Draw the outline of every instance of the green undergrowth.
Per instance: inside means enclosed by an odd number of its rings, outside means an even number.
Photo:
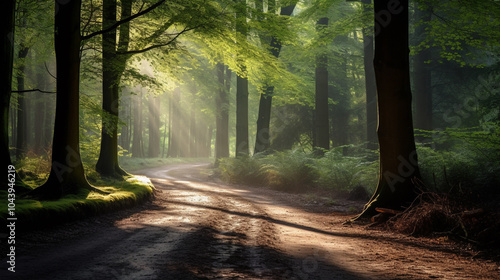
[[[27,229],[39,228],[83,218],[121,209],[129,208],[139,204],[149,199],[153,196],[154,188],[147,177],[139,176],[130,176],[125,181],[109,180],[99,180],[94,187],[107,193],[106,195],[84,189],[80,190],[77,194],[67,195],[58,200],[50,201],[40,201],[16,196],[15,205],[16,228]],[[3,202],[0,206],[0,219],[6,222],[8,215],[8,204]],[[7,201],[7,191],[0,191],[0,200]]]
[[[222,159],[217,170],[221,178],[227,182],[260,186],[265,186],[276,189],[288,191],[306,191],[312,187],[327,189],[342,192],[348,192],[361,185],[370,193],[374,191],[378,180],[379,165],[378,160],[378,152],[350,148],[351,152],[346,155],[343,146],[326,152],[323,157],[316,157],[313,153],[299,150],[291,150],[279,152],[268,155],[261,155]],[[455,193],[460,194],[471,193],[480,201],[485,201],[494,196],[498,197],[500,181],[500,132],[497,126],[494,130],[487,133],[483,132],[458,131],[433,132],[435,142],[417,145],[417,151],[420,169],[424,184],[429,190],[438,193]],[[443,135],[447,136],[444,140]]]
[[[291,150],[279,152],[269,155],[259,155],[252,157],[248,156],[222,159],[217,171],[223,180],[228,182],[264,186],[280,190],[295,192],[317,187],[341,191],[348,191],[357,186],[363,186],[371,191],[376,182],[378,163],[369,159],[368,154],[355,156],[342,156],[342,147],[325,152],[325,156],[318,158],[312,153],[299,150]]]

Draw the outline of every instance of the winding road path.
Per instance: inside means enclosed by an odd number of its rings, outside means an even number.
[[[473,259],[471,255],[458,254],[446,246],[431,240],[416,239],[377,230],[368,230],[359,226],[345,226],[341,223],[348,218],[344,211],[352,206],[340,203],[328,207],[305,204],[299,195],[285,194],[264,189],[226,185],[209,178],[208,164],[189,164],[172,165],[137,172],[150,178],[159,191],[151,203],[131,209],[67,224],[53,229],[28,233],[19,237],[16,273],[0,271],[0,279],[234,279],[500,279],[498,264],[490,261]]]

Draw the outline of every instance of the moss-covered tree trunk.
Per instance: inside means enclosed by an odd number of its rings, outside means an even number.
[[[65,194],[77,192],[81,188],[92,189],[85,176],[79,149],[79,79],[80,57],[80,14],[81,0],[71,0],[61,4],[56,4],[55,25],[55,41],[56,63],[58,76],[57,81],[57,92],[56,111],[51,162],[52,166],[47,182],[33,191],[32,195],[42,199],[56,199]]]
[[[359,217],[368,217],[374,215],[377,207],[396,209],[401,209],[409,205],[416,196],[416,188],[412,180],[420,176],[419,172],[413,131],[409,66],[408,29],[408,1],[375,0],[375,49],[374,66],[377,86],[378,114],[378,128],[377,132],[380,146],[380,171],[378,185],[374,194]]]

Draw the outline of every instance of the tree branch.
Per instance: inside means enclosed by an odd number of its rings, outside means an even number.
[[[175,41],[180,35],[184,33],[197,28],[202,25],[200,25],[193,27],[189,28],[185,28],[185,29],[178,33],[176,33],[174,38],[173,38],[169,41],[167,43],[154,45],[140,50],[136,50],[121,52],[117,52],[118,55],[131,55],[141,53],[148,51],[152,49],[163,47],[169,45]],[[174,35],[175,34],[170,34],[170,35]]]
[[[129,22],[134,19],[143,15],[153,10],[159,6],[167,0],[161,0],[159,1],[148,8],[129,17],[116,22],[116,23],[107,28],[81,37],[81,40],[87,40],[96,36],[99,35],[106,33],[117,28],[118,27],[122,24]]]

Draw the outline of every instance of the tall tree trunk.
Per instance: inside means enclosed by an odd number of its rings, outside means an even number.
[[[249,145],[248,122],[248,82],[246,64],[242,54],[238,54],[238,63],[242,73],[236,77],[236,140],[235,147],[236,145],[235,156],[237,157],[241,155],[249,155]],[[247,22],[246,1],[241,1],[240,5],[238,6],[236,24],[236,31],[241,35],[241,41],[246,42],[248,33]]]
[[[415,124],[415,128],[429,131],[433,129],[432,122],[433,113],[432,108],[432,98],[431,73],[430,64],[425,62],[431,59],[431,49],[426,49],[414,56],[414,85],[416,101],[415,111],[416,117]],[[426,25],[431,19],[431,12],[428,10],[423,10],[424,8],[421,4],[417,4],[417,8],[415,12],[415,21],[417,22],[422,21],[422,24],[416,27],[415,34],[419,42],[424,40],[427,35],[426,29],[427,25]],[[419,137],[418,141],[425,141],[425,137]]]
[[[55,45],[57,72],[58,73],[57,86],[56,116],[54,130],[52,153],[52,167],[47,182],[33,191],[33,195],[41,199],[51,199],[60,198],[63,194],[75,193],[82,188],[93,189],[87,181],[81,159],[79,147],[79,78],[80,56],[80,16],[81,0],[71,0],[64,4],[56,4],[55,25]]]
[[[228,131],[229,109],[229,103],[227,87],[227,76],[224,75],[225,67],[223,63],[218,63],[216,67],[218,80],[219,84],[218,92],[216,96],[216,136],[215,157],[217,161],[222,158],[229,157],[229,140]],[[225,70],[229,72],[229,69]]]
[[[99,158],[96,165],[96,169],[102,176],[120,177],[128,174],[119,166],[118,159],[118,124],[119,102],[119,87],[121,76],[125,68],[127,56],[117,56],[117,34],[116,29],[102,34],[102,45],[103,53],[102,57],[103,73],[103,81],[102,85],[103,95],[103,110],[105,113],[102,122],[101,148]],[[103,16],[102,29],[106,29],[116,23],[116,18],[117,0],[105,0],[103,3]],[[118,51],[127,51],[129,42],[129,22],[120,25],[120,41],[118,47]],[[122,1],[122,6],[121,15],[122,19],[127,18],[131,15],[131,0]]]
[[[21,43],[18,55],[19,62],[19,66],[16,79],[17,79],[18,100],[17,121],[17,128],[16,151],[16,160],[19,161],[23,159],[27,151],[27,139],[28,121],[29,117],[28,112],[27,100],[25,97],[26,93],[22,92],[25,90],[25,85],[26,58],[30,49]]]
[[[152,95],[150,95],[148,99],[148,105],[149,111],[148,115],[149,133],[148,156],[151,158],[158,157],[160,152],[160,120],[159,111],[160,113],[159,104],[159,98]]]
[[[413,131],[409,66],[408,29],[408,0],[398,2],[398,5],[393,5],[393,0],[375,0],[376,29],[374,66],[377,86],[378,114],[379,125],[377,130],[380,146],[380,171],[378,185],[374,194],[358,217],[374,216],[376,207],[399,209],[409,205],[416,196],[416,188],[412,180],[420,177]]]
[[[373,27],[369,28],[371,29],[365,28],[362,30],[363,34],[364,52],[364,67],[365,79],[366,101],[366,122],[367,144],[367,148],[371,150],[375,150],[378,148],[377,129],[377,108],[376,85],[373,64],[374,48],[373,41]],[[371,4],[372,0],[363,0],[363,4],[367,5]],[[366,6],[365,6],[365,10],[372,10]]]
[[[328,150],[330,142],[329,133],[328,99],[328,74],[327,65],[328,67],[327,56],[323,50],[321,54],[317,55],[316,59],[315,82],[315,101],[314,124],[314,138],[313,142],[315,148],[320,148],[316,151],[322,155],[323,150]],[[325,17],[318,20],[317,25],[317,29],[320,38],[324,36],[324,31],[328,24],[328,18]]]
[[[272,98],[274,87],[268,84],[264,86],[264,89],[260,97],[258,116],[257,123],[256,140],[254,150],[254,154],[266,151],[270,148],[270,123],[272,102]],[[277,38],[273,36],[271,39],[270,46],[271,54],[278,59],[281,48],[281,41]],[[281,8],[280,16],[290,16],[294,9],[297,1],[292,1],[291,5]]]

